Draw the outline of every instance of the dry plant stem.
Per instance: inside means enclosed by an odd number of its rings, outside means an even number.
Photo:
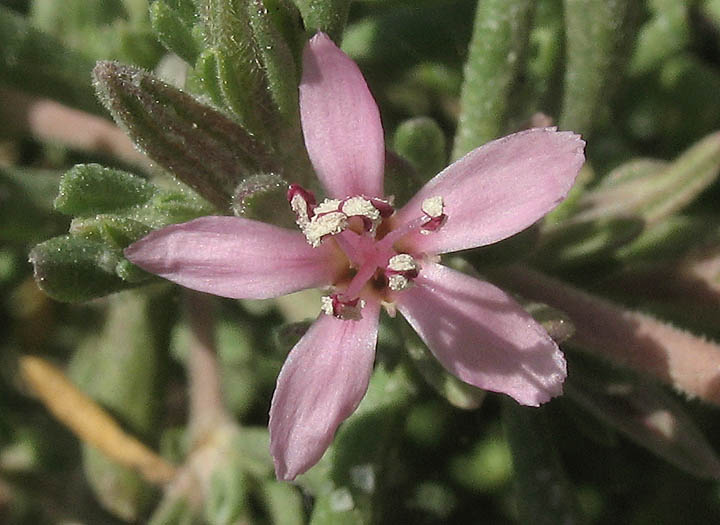
[[[52,414],[61,422],[69,428],[83,441],[96,448],[113,460],[122,465],[138,470],[145,479],[152,483],[165,483],[175,476],[175,468],[138,440],[124,432],[118,423],[105,412],[97,403],[82,392],[57,368],[39,357],[26,356],[21,358],[19,365],[22,377]]]
[[[51,100],[33,97],[18,91],[0,86],[0,120],[5,123],[15,123],[8,131],[12,133],[27,134],[39,140],[59,143],[78,150],[109,155],[132,165],[146,169],[150,164],[149,159],[137,150],[125,133],[109,121],[91,114],[68,107]]]
[[[206,294],[183,289],[183,294],[186,317],[191,331],[191,338],[187,362],[190,404],[189,427],[193,442],[196,445],[205,440],[212,431],[232,420],[223,402],[220,372],[217,361],[214,338],[214,300]]]
[[[660,321],[648,315],[624,309],[606,300],[599,298],[524,266],[515,265],[493,275],[494,280],[529,299],[540,301],[566,312],[574,324],[576,331],[570,342],[578,347],[609,359],[620,365],[632,368],[651,375],[687,394],[720,405],[720,346],[714,343]]]

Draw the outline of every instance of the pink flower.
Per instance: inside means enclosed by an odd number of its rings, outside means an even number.
[[[536,406],[561,393],[566,370],[563,354],[545,331],[508,295],[494,286],[440,265],[438,255],[494,243],[515,234],[537,221],[565,198],[584,160],[584,142],[575,134],[550,128],[528,130],[488,143],[455,162],[430,181],[406,204],[396,211],[383,193],[384,139],[378,109],[357,66],[321,32],[311,39],[304,52],[300,99],[302,125],[306,146],[317,174],[329,198],[318,204],[311,193],[293,184],[287,193],[301,231],[293,231],[243,218],[213,215],[155,231],[126,249],[125,256],[141,268],[192,289],[232,298],[270,298],[312,287],[329,287],[318,318],[290,353],[280,373],[270,411],[271,450],[278,478],[290,481],[316,463],[327,449],[339,424],[353,412],[365,394],[373,367],[381,305],[392,315],[399,310],[446,369],[465,382],[481,388],[510,395],[521,404]]]

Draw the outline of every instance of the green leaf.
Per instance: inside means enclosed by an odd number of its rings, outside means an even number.
[[[229,454],[222,463],[217,465],[211,476],[207,497],[204,508],[204,515],[207,523],[211,525],[222,525],[249,521],[249,503],[248,499],[249,495],[248,478],[247,474],[242,470],[242,466],[235,454]]]
[[[424,183],[429,180],[446,166],[446,141],[444,133],[440,127],[434,120],[427,117],[419,117],[403,121],[395,131],[393,138],[393,148],[395,152],[412,164]]]
[[[143,179],[129,173],[100,166],[96,164],[81,164],[75,166],[64,175],[60,181],[59,193],[54,203],[56,210],[67,215],[84,216],[118,211],[124,208],[145,204],[158,191],[155,186]]]
[[[528,42],[529,26],[533,3],[529,0],[486,0],[479,3],[475,14],[474,31],[464,71],[464,80],[460,101],[461,109],[452,157],[457,159],[477,147],[504,134],[506,127],[509,99],[515,81],[522,68]]]
[[[35,95],[52,98],[73,107],[94,113],[101,113],[102,109],[95,98],[92,88],[89,84],[90,73],[94,65],[92,60],[78,52],[69,49],[56,39],[31,27],[24,18],[4,7],[0,6],[0,78],[3,82]]]
[[[622,78],[626,61],[633,42],[633,26],[636,20],[636,14],[641,4],[632,0],[565,0],[566,50],[567,57],[564,86],[564,98],[559,123],[559,128],[572,130],[587,137],[597,124],[609,100],[609,94]]]
[[[614,217],[610,216],[581,222],[577,221],[568,222],[554,228],[543,229],[533,259],[541,265],[557,266],[578,264],[610,257],[614,254],[617,249],[627,244],[640,235],[645,227],[645,223],[642,219],[631,216],[627,217]]]
[[[299,80],[297,76],[298,68],[291,48],[275,25],[276,12],[283,8],[279,5],[273,5],[273,0],[250,0],[248,4],[249,20],[261,59],[267,86],[275,106],[287,124],[298,126],[298,86]]]
[[[276,174],[259,174],[247,178],[238,185],[233,196],[232,208],[234,213],[239,216],[271,223],[290,228],[295,228],[295,218],[288,204],[287,197],[288,183],[280,176]]]
[[[503,398],[502,411],[502,419],[512,455],[517,495],[516,499],[520,523],[532,523],[538,525],[564,523],[584,523],[585,519],[580,513],[573,489],[566,476],[550,431],[545,411],[541,408],[523,407],[512,400]]]
[[[639,236],[630,243],[620,248],[617,252],[617,257],[627,263],[645,262],[652,263],[670,260],[676,260],[684,256],[696,246],[704,244],[707,240],[718,237],[720,230],[715,216],[688,216],[676,215],[667,218],[647,229]]]
[[[303,19],[305,27],[308,32],[313,33],[320,31],[327,33],[335,42],[339,44],[348,15],[351,0],[293,0],[299,9]]]
[[[208,97],[215,106],[224,108],[225,102],[219,82],[217,57],[214,50],[209,49],[202,52],[196,61],[194,69],[188,72],[186,87],[191,91],[204,94]]]
[[[316,502],[311,519],[311,524],[366,523],[376,521],[383,515],[381,494],[387,494],[387,485],[397,467],[393,460],[409,403],[414,394],[414,387],[400,366],[389,372],[382,366],[378,366],[373,373],[367,393],[355,412],[338,431],[332,447],[332,464],[329,472],[332,483],[324,484],[320,494],[316,494]]]
[[[303,500],[301,495],[296,488],[290,484],[276,481],[266,481],[260,489],[262,501],[269,515],[269,522],[278,525],[303,525],[305,522],[304,517]]]
[[[228,211],[233,190],[248,174],[273,170],[272,161],[264,146],[239,126],[219,112],[198,102],[189,95],[165,83],[140,69],[111,62],[99,62],[94,70],[97,92],[118,123],[146,154],[221,210]]]
[[[192,32],[192,27],[187,25],[180,15],[162,0],[155,0],[150,7],[150,20],[152,27],[161,43],[170,51],[173,52],[190,64],[194,64],[198,57],[201,51],[194,38]]]
[[[697,142],[670,163],[649,159],[637,159],[621,166],[609,174],[602,185],[584,194],[578,205],[578,212],[571,220],[580,222],[598,218],[621,217],[637,217],[651,225],[676,213],[686,206],[715,181],[720,173],[720,133],[716,132]]]
[[[219,84],[226,105],[236,116],[244,128],[254,135],[267,138],[267,123],[272,121],[270,98],[266,88],[264,75],[262,69],[262,58],[254,38],[249,18],[248,0],[200,0],[200,14],[204,23],[207,45],[214,50],[216,55]]]
[[[110,298],[105,324],[99,336],[88,339],[76,352],[70,364],[69,375],[81,389],[111,411],[133,433],[139,437],[150,437],[156,429],[154,424],[160,406],[158,402],[159,384],[160,349],[168,327],[170,309],[167,296],[146,293],[126,292]],[[99,452],[86,445],[83,448],[83,465],[91,487],[101,502],[115,514],[127,520],[136,519],[151,500],[154,492],[133,470],[118,465]]]
[[[146,484],[137,472],[126,467],[119,466],[97,450],[87,445],[82,446],[82,459],[84,475],[94,495],[102,506],[115,516],[127,522],[136,522],[152,501],[154,496],[154,488]]]
[[[543,0],[534,3],[532,19],[527,52],[527,60],[518,80],[518,85],[513,94],[509,103],[513,119],[510,122],[510,129],[518,129],[533,125],[533,116],[558,115],[562,90],[563,48],[564,33],[562,0]]]
[[[61,227],[57,218],[52,213],[52,198],[47,199],[51,192],[56,192],[58,180],[58,173],[24,169],[0,168],[0,241],[25,244],[39,241],[59,231]]]
[[[537,322],[547,331],[550,336],[557,344],[561,344],[570,338],[574,333],[574,328],[572,321],[568,315],[561,311],[544,303],[534,302],[522,302],[523,308],[530,313]]]
[[[34,267],[35,278],[40,288],[57,301],[80,302],[103,296],[133,286],[116,275],[116,267],[123,257],[121,250],[109,246],[105,243],[69,235],[53,238],[38,245],[30,252],[29,258]]]
[[[630,72],[635,75],[646,73],[658,67],[664,59],[685,49],[690,44],[690,5],[685,0],[650,0],[647,5],[652,13],[651,17],[641,28],[637,38],[637,44],[630,65]]]
[[[601,421],[617,430],[635,442],[682,470],[692,475],[709,479],[720,479],[720,459],[686,409],[658,386],[627,372],[623,373],[603,362],[594,360],[592,366],[573,361],[572,372],[563,387],[570,398]]]

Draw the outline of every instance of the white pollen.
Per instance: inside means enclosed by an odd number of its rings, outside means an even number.
[[[321,311],[326,314],[329,315],[333,315],[333,301],[332,297],[328,296],[323,296],[321,299]]]
[[[290,204],[293,211],[296,215],[296,221],[300,228],[304,228],[310,220],[308,213],[308,205],[306,200],[297,192],[292,198]]]
[[[309,223],[304,226],[303,231],[308,241],[313,247],[318,247],[323,237],[340,233],[347,227],[347,218],[345,214],[336,211],[321,215],[315,215]]]
[[[407,278],[400,274],[397,274],[389,276],[388,281],[388,285],[391,290],[396,291],[401,291],[409,287],[410,282]]]
[[[392,270],[400,272],[416,270],[418,268],[417,264],[415,260],[411,255],[407,254],[399,254],[392,257],[388,262],[388,268]]]
[[[425,199],[422,204],[421,209],[425,214],[432,218],[440,217],[444,212],[444,205],[442,196],[436,196]]]
[[[353,216],[362,216],[366,217],[372,221],[378,221],[380,218],[380,213],[370,201],[360,196],[356,196],[348,199],[342,205],[342,212],[346,214],[348,217]]]
[[[339,211],[339,208],[341,201],[336,199],[326,199],[318,205],[314,210],[315,214],[322,214],[331,212],[335,212]]]

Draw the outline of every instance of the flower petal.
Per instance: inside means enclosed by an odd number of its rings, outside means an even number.
[[[126,258],[143,269],[191,289],[231,298],[272,298],[303,289],[326,285],[332,282],[342,259],[330,243],[314,248],[308,245],[302,233],[251,220],[224,216],[208,216],[154,231],[125,249]]]
[[[558,132],[553,128],[536,128],[511,135],[491,142],[471,152],[448,167],[426,184],[397,214],[394,220],[400,225],[419,216],[423,200],[437,196],[443,197],[447,219],[444,225],[434,233],[426,235],[415,232],[402,240],[402,245],[428,253],[446,253],[490,244],[506,238],[528,227],[550,211],[566,197],[584,161],[584,141],[571,132]]]
[[[566,364],[560,349],[539,324],[510,296],[495,286],[434,263],[426,263],[415,281],[416,286],[397,295],[397,307],[446,369],[465,382],[484,389],[508,394],[522,404],[536,406],[562,393],[562,384],[566,376]]]
[[[384,145],[383,131],[378,108],[357,65],[346,55],[323,33],[318,33],[306,45],[303,56],[303,71],[299,94],[302,127],[307,151],[318,176],[330,197],[341,198],[351,195],[363,195],[371,197],[383,197]]]
[[[362,319],[358,321],[342,320],[323,314],[315,322],[290,353],[279,375],[270,410],[270,447],[278,479],[291,480],[311,467],[320,459],[330,443],[339,424],[353,412],[365,394],[373,366],[378,327],[379,303],[368,302],[362,310]]]

